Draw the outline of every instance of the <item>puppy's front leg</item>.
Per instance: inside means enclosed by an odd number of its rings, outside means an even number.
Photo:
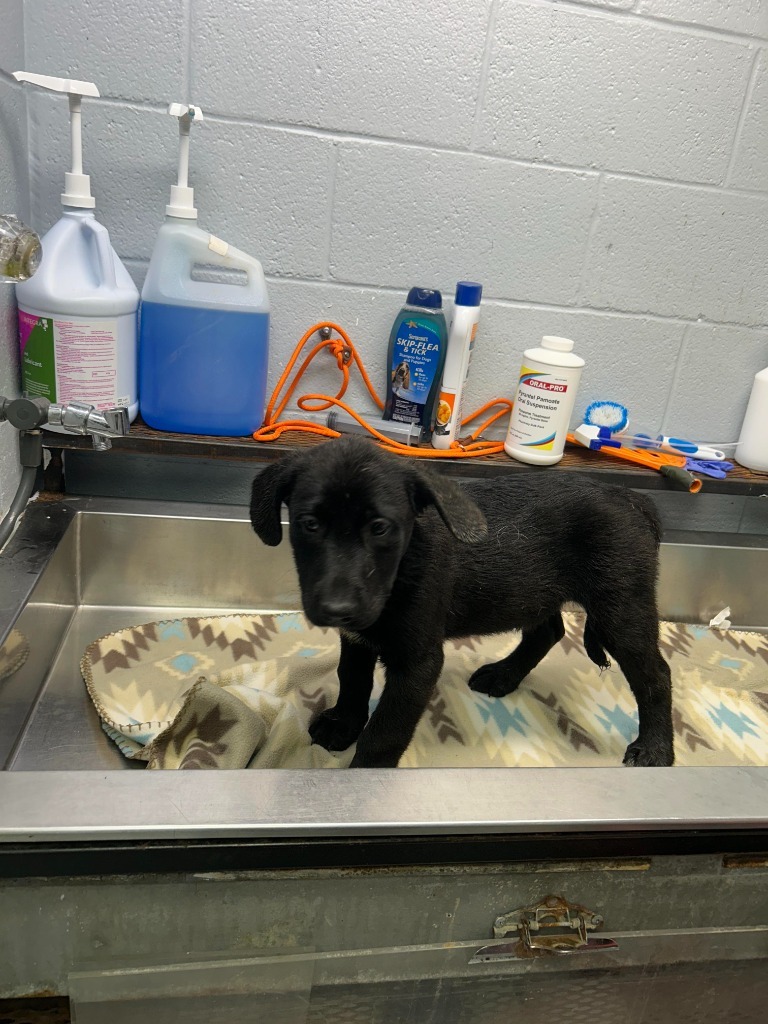
[[[356,752],[350,767],[396,767],[411,740],[417,725],[433,693],[443,665],[443,651],[441,646],[425,653],[419,652],[418,664],[409,663],[400,653],[393,658],[382,655],[386,668],[386,682],[382,695],[374,712],[358,741]]]
[[[340,658],[338,670],[340,689],[336,705],[322,712],[308,728],[313,742],[330,751],[345,750],[354,744],[368,720],[370,697],[373,685],[373,674],[378,655],[370,645],[357,641],[347,634],[342,633]]]

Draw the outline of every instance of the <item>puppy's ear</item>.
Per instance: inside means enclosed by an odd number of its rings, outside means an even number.
[[[289,496],[294,484],[296,469],[293,457],[269,466],[254,479],[251,492],[250,517],[253,529],[262,541],[269,546],[278,546],[282,538],[281,506]]]
[[[486,540],[488,532],[486,520],[480,509],[469,497],[464,489],[446,478],[434,473],[421,469],[414,470],[412,490],[413,503],[417,513],[423,511],[429,504],[434,505],[446,525],[459,541],[470,544]]]

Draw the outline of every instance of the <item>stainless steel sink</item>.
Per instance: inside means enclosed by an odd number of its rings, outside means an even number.
[[[274,806],[255,777],[270,776],[269,786],[280,786],[282,776],[294,776],[282,798],[295,800],[303,773],[208,773],[193,786],[188,773],[145,773],[123,757],[102,731],[80,676],[79,660],[90,641],[126,626],[188,614],[299,609],[297,581],[288,543],[272,549],[261,544],[250,529],[246,509],[108,499],[78,498],[32,505],[0,559],[0,637],[14,625],[31,641],[27,664],[0,684],[0,792],[15,777],[14,799],[25,814],[32,794],[45,791],[47,805],[78,772],[84,786],[90,778],[95,801],[101,780],[112,778],[112,793],[122,792],[122,786],[151,786],[154,793],[179,794],[182,802],[207,788],[255,808],[250,795],[256,787],[272,821],[290,817],[289,808]],[[768,628],[768,549],[765,539],[682,533],[669,538],[663,547],[659,605],[663,618],[704,623],[728,604],[734,625],[754,629]],[[447,777],[462,775],[461,790],[483,777],[483,793],[494,776],[509,778],[509,774],[476,769],[456,773],[444,770],[418,772],[416,812],[428,817],[435,786],[448,786]],[[662,772],[673,771],[676,785],[691,771],[711,776],[714,771],[730,796],[737,794],[727,777],[760,778],[762,801],[768,816],[768,779],[762,769],[656,770],[649,774],[658,781]],[[365,797],[364,779],[414,776],[413,772],[323,773],[329,788]],[[641,780],[648,772],[610,769],[611,789],[630,787],[642,805]],[[600,793],[592,784],[605,770],[527,770],[527,780],[558,771],[591,780],[580,795]],[[345,808],[343,798],[336,811],[375,818],[381,807]],[[524,809],[518,806],[501,820],[521,824]],[[608,810],[591,807],[585,813],[604,821]],[[709,784],[695,787],[704,801],[713,791]],[[530,815],[540,823],[545,810],[541,802]],[[75,822],[91,819],[80,803]],[[41,828],[43,811],[36,806],[32,816]],[[712,808],[715,818],[733,808]],[[697,802],[682,801],[688,815]],[[110,788],[105,787],[102,799],[110,805]],[[484,813],[473,797],[473,812]],[[444,805],[434,814],[453,813]],[[748,799],[741,811],[754,811]],[[128,774],[110,771],[134,767]],[[573,815],[575,807],[562,804]]]

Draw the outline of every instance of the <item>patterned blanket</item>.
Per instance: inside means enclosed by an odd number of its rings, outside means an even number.
[[[141,625],[102,638],[89,646],[80,664],[88,690],[107,733],[127,757],[146,761],[149,768],[296,768],[348,766],[353,750],[334,755],[310,743],[306,727],[317,713],[336,702],[338,637],[335,631],[311,627],[299,613],[182,619]],[[518,642],[518,635],[447,641],[445,664],[437,689],[401,762],[401,767],[430,766],[603,766],[621,763],[625,747],[637,734],[637,706],[618,667],[601,672],[586,658],[581,642],[583,616],[566,614],[566,635],[514,694],[500,701],[470,691],[465,681],[479,665],[508,655]],[[768,765],[768,635],[662,622],[661,643],[673,675],[677,765]],[[384,676],[378,667],[370,710],[380,697]]]

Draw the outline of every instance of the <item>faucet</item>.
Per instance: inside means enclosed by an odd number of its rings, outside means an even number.
[[[6,420],[20,431],[34,431],[47,424],[61,427],[69,433],[92,436],[94,450],[103,451],[111,449],[112,437],[127,436],[130,426],[127,409],[118,407],[100,411],[90,404],[76,401],[65,403],[52,403],[44,398],[27,398],[8,399],[0,396],[0,422]]]
[[[16,493],[6,514],[0,523],[0,550],[2,550],[12,533],[34,490],[39,469],[43,461],[43,451],[41,427],[48,424],[62,427],[66,432],[91,435],[95,450],[106,451],[112,446],[111,437],[128,435],[130,425],[127,409],[120,407],[99,411],[93,406],[83,402],[53,403],[42,397],[31,398],[25,397],[9,399],[0,395],[0,422],[8,420],[19,432],[19,456],[22,469],[21,477]]]

